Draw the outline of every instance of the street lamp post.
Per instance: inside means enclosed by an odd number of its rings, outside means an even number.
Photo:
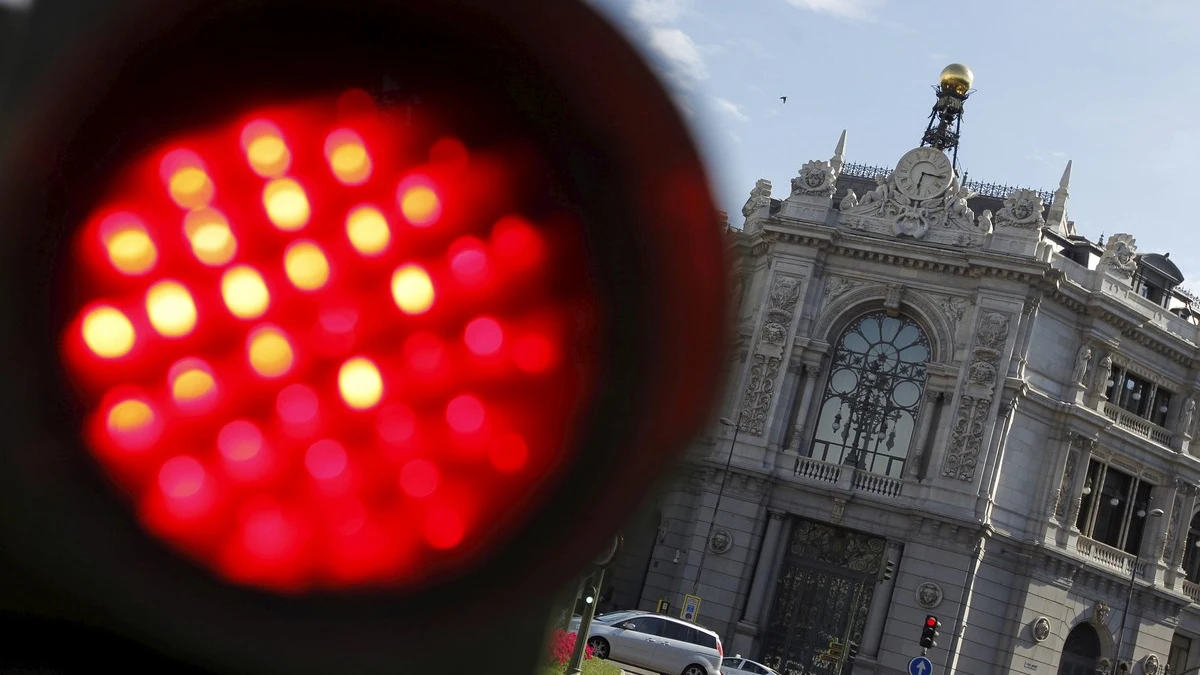
[[[736,423],[725,416],[719,419],[720,424],[727,427],[732,427],[734,430],[726,462],[713,512],[703,545],[693,589],[692,595],[698,595],[698,589],[710,541],[722,498],[724,489],[730,469],[742,418],[744,413],[739,411]]]
[[[1138,551],[1135,555],[1135,561],[1132,567],[1129,583],[1129,588],[1115,647],[1113,661],[1110,667],[1110,674],[1116,675],[1119,666],[1123,640],[1129,609],[1135,588],[1137,572],[1140,565],[1140,544]],[[1136,513],[1137,516],[1143,518],[1147,517],[1158,518],[1164,515],[1164,510],[1156,507],[1148,512],[1140,508]]]

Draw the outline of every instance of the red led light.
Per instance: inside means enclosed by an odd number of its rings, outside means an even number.
[[[586,255],[569,219],[526,214],[509,198],[469,188],[493,182],[508,150],[467,146],[449,128],[386,123],[366,92],[255,111],[164,142],[113,176],[103,198],[75,234],[79,275],[70,297],[74,313],[62,332],[62,355],[88,413],[86,446],[109,471],[147,530],[229,581],[282,591],[367,585],[408,587],[436,578],[450,561],[482,560],[524,516],[513,509],[561,469],[572,425],[592,396],[593,360],[598,333]],[[522,157],[513,170],[537,177]]]
[[[938,620],[934,617],[931,616],[926,618],[926,626],[932,628],[937,626]]]

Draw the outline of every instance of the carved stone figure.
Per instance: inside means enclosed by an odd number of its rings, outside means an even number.
[[[1113,362],[1111,355],[1105,353],[1105,356],[1101,359],[1096,376],[1096,380],[1093,386],[1100,391],[1106,391],[1112,370]]]
[[[1189,396],[1185,401],[1181,410],[1179,427],[1178,428],[1179,432],[1187,436],[1191,436],[1192,426],[1193,419],[1196,407],[1196,401],[1194,396]]]
[[[836,173],[828,161],[813,160],[805,163],[799,171],[799,175],[791,179],[792,194],[811,195],[815,196],[832,197],[835,190]]]
[[[916,593],[918,602],[923,608],[932,609],[936,607],[941,603],[943,596],[943,591],[936,583],[930,582],[924,582],[917,588]]]
[[[993,214],[991,210],[986,209],[978,216],[978,227],[982,233],[987,234],[993,232]]]
[[[1111,611],[1110,605],[1102,601],[1095,601],[1093,609],[1093,621],[1102,626],[1107,624]]]
[[[1003,202],[1004,206],[995,214],[995,227],[1005,227],[1025,229],[1037,229],[1045,225],[1042,213],[1044,209],[1044,202],[1042,198],[1037,192],[1026,189],[1016,189]]]
[[[722,528],[714,532],[710,540],[710,549],[715,553],[719,555],[727,552],[732,548],[733,542],[732,535],[729,530]]]
[[[1072,376],[1072,382],[1079,385],[1084,385],[1088,369],[1093,355],[1093,351],[1089,345],[1085,344],[1078,351]]]
[[[762,340],[767,343],[781,345],[786,341],[786,329],[781,323],[771,322],[764,325],[762,332]]]
[[[1009,319],[1003,314],[991,312],[984,315],[981,320],[977,335],[978,345],[989,349],[1002,350],[1008,336]]]
[[[1158,675],[1160,665],[1158,657],[1154,653],[1146,656],[1143,662],[1143,672],[1147,675]]]
[[[840,202],[840,209],[844,211],[855,208],[859,203],[858,197],[852,189],[847,189],[847,191]]]
[[[1109,240],[1098,264],[1098,268],[1121,278],[1126,279],[1130,278],[1136,268],[1136,241],[1132,235],[1126,234],[1114,234]]]
[[[749,198],[743,207],[742,212],[743,216],[748,218],[763,207],[769,205],[772,186],[770,180],[760,179],[756,182],[755,187],[751,190]]]

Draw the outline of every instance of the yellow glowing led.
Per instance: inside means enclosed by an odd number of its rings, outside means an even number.
[[[364,182],[369,178],[372,168],[371,159],[361,138],[357,133],[346,129],[340,129],[330,134],[326,141],[325,148],[326,157],[332,171],[339,181],[348,185],[357,185]]]
[[[259,136],[251,141],[246,149],[247,159],[254,171],[262,177],[274,177],[279,175],[289,167],[291,158],[289,149],[281,137],[270,133]]]
[[[180,206],[186,208],[195,208],[207,205],[212,198],[214,190],[211,180],[204,170],[195,166],[185,166],[174,172],[169,179],[168,190],[173,200]]]
[[[432,282],[427,272],[420,266],[412,264],[399,267],[394,273],[391,282],[391,289],[394,301],[399,309],[406,314],[415,315],[424,313],[432,307],[435,298],[435,294]]]
[[[200,368],[191,368],[179,374],[172,382],[171,386],[173,398],[178,402],[188,402],[203,398],[213,392],[215,388],[215,380],[210,373]]]
[[[135,332],[132,324],[124,314],[112,307],[102,306],[91,310],[82,320],[82,332],[85,343],[92,352],[103,358],[117,358],[125,355],[132,349],[135,339]]]
[[[147,272],[153,267],[157,259],[157,250],[148,233],[138,225],[131,224],[120,227],[106,241],[106,247],[109,258],[113,265],[120,271],[126,274],[137,275]]]
[[[294,353],[290,343],[284,334],[277,329],[270,327],[259,329],[252,334],[248,343],[248,359],[252,368],[260,375],[270,378],[277,377],[287,373],[294,361]]]
[[[338,379],[339,391],[344,401],[352,408],[361,410],[370,408],[377,404],[381,399],[383,391],[383,382],[378,369],[372,361],[363,357],[354,357],[344,363],[339,371]]]
[[[222,277],[221,286],[222,296],[226,305],[235,316],[244,319],[252,319],[261,316],[267,309],[270,303],[270,294],[260,274],[250,266],[241,265],[228,269]]]
[[[185,218],[184,223],[185,232],[195,257],[206,265],[217,266],[228,263],[237,252],[237,242],[224,215],[214,209],[205,208],[190,212]]]
[[[348,238],[355,249],[360,253],[367,256],[376,255],[384,251],[390,240],[390,233],[386,219],[380,211],[373,207],[364,206],[353,209],[347,216],[346,227]]]
[[[416,186],[406,190],[401,199],[401,210],[408,221],[414,225],[423,227],[432,224],[440,214],[441,210],[440,200],[437,195],[431,188],[424,186]]]
[[[263,202],[269,218],[278,229],[286,231],[295,231],[301,229],[307,224],[311,214],[310,207],[305,191],[295,180],[288,178],[280,178],[270,182],[265,186],[263,194]]]
[[[330,275],[330,269],[328,261],[321,249],[314,243],[307,241],[300,241],[294,243],[287,248],[284,261],[285,271],[289,279],[298,289],[308,291],[320,289],[327,283]]]
[[[111,408],[107,417],[107,426],[110,432],[117,433],[135,431],[146,427],[154,422],[154,414],[151,408],[142,401],[130,399],[119,402]]]
[[[181,337],[190,333],[195,327],[197,320],[196,307],[190,294],[185,287],[175,281],[162,281],[151,287],[146,294],[146,311],[151,324],[164,337]]]

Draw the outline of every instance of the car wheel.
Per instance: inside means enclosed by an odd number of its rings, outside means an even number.
[[[591,637],[587,643],[593,650],[593,656],[600,659],[608,659],[610,654],[610,645],[606,640],[600,637]],[[706,675],[705,673],[699,673],[699,675]]]
[[[681,675],[707,675],[707,670],[703,666],[696,664],[692,664],[685,668]]]

